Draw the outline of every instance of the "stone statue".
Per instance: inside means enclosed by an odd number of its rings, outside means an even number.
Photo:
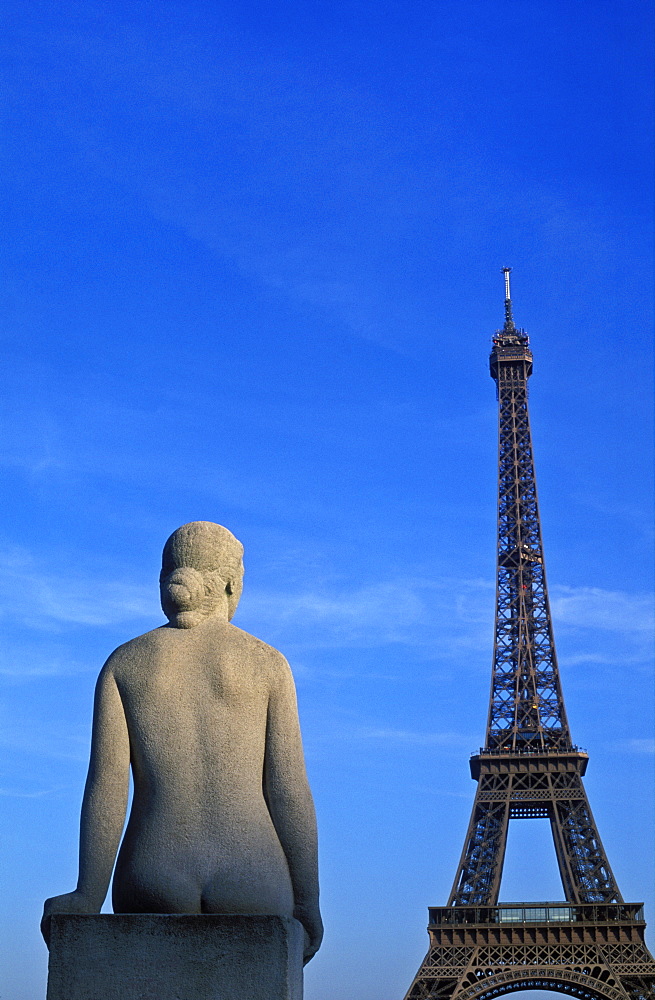
[[[305,927],[305,963],[318,951],[323,933],[318,901],[316,824],[312,798],[306,778],[293,679],[288,665],[281,653],[230,623],[243,589],[242,545],[225,527],[201,520],[180,527],[166,542],[160,579],[161,601],[168,623],[124,644],[109,657],[99,677],[95,699],[91,755],[81,814],[79,878],[75,891],[46,900],[41,930],[48,941],[50,916],[61,913],[98,914],[106,896],[126,814],[130,764],[133,776],[133,803],[112,879],[114,913],[197,914],[264,914],[295,917]]]

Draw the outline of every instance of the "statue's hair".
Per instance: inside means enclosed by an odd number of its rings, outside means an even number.
[[[165,544],[162,557],[162,573],[167,574],[177,567],[190,566],[201,572],[218,572],[223,579],[239,576],[243,573],[242,557],[244,550],[243,546],[229,530],[218,524],[206,521],[195,521],[186,524],[174,531]]]

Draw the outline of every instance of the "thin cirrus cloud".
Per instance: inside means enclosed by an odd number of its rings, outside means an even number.
[[[28,791],[23,789],[6,787],[0,787],[0,797],[27,799],[38,799],[55,795],[64,790],[66,786],[59,785],[33,791]]]
[[[0,734],[0,750],[7,751],[14,757],[14,769],[12,777],[16,779],[24,778],[23,787],[30,791],[36,773],[32,765],[25,762],[32,756],[71,762],[82,762],[88,760],[90,733],[90,726],[87,719],[84,724],[64,724],[59,717],[53,718],[46,723],[42,723],[37,727],[30,723],[28,716],[3,707]]]
[[[344,724],[337,725],[332,724],[327,731],[312,734],[309,746],[313,752],[323,744],[334,745],[335,741],[340,745],[356,746],[367,752],[366,748],[374,752],[378,747],[394,748],[400,752],[403,748],[422,747],[426,748],[435,747],[444,751],[453,750],[466,753],[476,742],[478,737],[474,734],[451,730],[441,731],[401,728],[357,723],[353,721],[352,725]]]
[[[68,649],[53,649],[51,643],[46,643],[45,647],[12,642],[5,639],[2,644],[2,651],[0,659],[0,676],[7,681],[16,680],[38,680],[52,677],[73,676],[88,672],[90,666],[73,655]]]
[[[633,594],[622,591],[612,591],[591,587],[582,587],[576,588],[560,585],[554,588],[551,602],[553,618],[563,626],[583,628],[597,628],[609,631],[652,633],[655,626],[655,611],[651,597],[647,594]]]
[[[26,551],[15,549],[3,554],[3,573],[0,582],[0,606],[3,617],[31,628],[45,630],[75,625],[101,627],[132,619],[161,618],[153,588],[128,581],[106,579],[100,576],[74,576],[41,568]]]
[[[305,591],[294,594],[251,592],[244,605],[245,616],[249,622],[268,629],[272,637],[317,647],[400,643],[417,647],[427,647],[438,643],[442,651],[452,652],[490,648],[493,619],[493,583],[480,579],[449,579],[417,579],[396,583],[391,582],[350,590],[336,586],[332,593]],[[576,648],[581,639],[586,643],[583,649],[574,648],[569,638],[567,656],[570,663],[597,662],[603,659],[602,651],[596,651],[593,635],[600,632],[624,642],[623,662],[638,661],[644,657],[644,645],[653,631],[653,613],[649,595],[587,587],[576,588],[558,585],[552,589],[552,612],[555,626],[574,638]]]
[[[351,739],[375,742],[377,741],[401,745],[433,746],[461,748],[467,749],[471,744],[471,738],[464,734],[456,732],[427,732],[390,728],[379,728],[367,726],[352,730]]]
[[[300,638],[309,628],[315,636],[341,645],[365,639],[377,644],[395,642],[422,644],[421,632],[454,624],[458,629],[466,625],[472,634],[493,622],[493,583],[485,579],[409,578],[402,581],[385,581],[361,587],[349,588],[337,580],[329,589],[300,589],[294,593],[251,589],[245,593],[239,612],[239,619]],[[4,572],[0,583],[0,607],[5,616],[42,629],[49,624],[102,626],[139,618],[154,621],[162,619],[155,588],[129,580],[109,579],[99,574],[76,575],[39,566],[28,551],[16,549],[3,553]],[[653,606],[648,594],[589,587],[570,587],[559,584],[551,589],[551,605],[554,623],[560,627],[648,635],[654,628]]]
[[[631,738],[617,741],[611,746],[618,752],[643,755],[651,755],[655,754],[655,738]]]
[[[358,588],[346,588],[336,581],[330,592],[305,590],[294,594],[251,590],[244,600],[242,616],[246,627],[264,629],[273,640],[317,648],[402,644],[419,648],[446,642],[450,646],[479,644],[482,636],[487,638],[489,615],[481,614],[485,608],[491,612],[490,596],[493,592],[488,583],[474,580],[436,580],[419,578],[400,581],[388,581]]]
[[[493,584],[486,579],[410,578],[350,588],[337,580],[328,588],[303,588],[291,593],[264,589],[247,590],[235,623],[274,642],[287,643],[311,649],[400,644],[422,649],[436,645],[451,652],[489,649],[493,620]],[[4,554],[4,570],[0,584],[0,606],[3,617],[37,631],[62,631],[73,626],[104,627],[137,620],[145,626],[154,627],[162,622],[155,588],[129,580],[108,579],[100,574],[68,574],[41,567],[28,552],[15,549]],[[649,595],[597,588],[559,585],[552,588],[552,611],[556,629],[567,635],[569,663],[597,662],[604,655],[588,637],[595,631],[626,641],[625,657],[639,660],[653,629],[653,610]],[[586,647],[577,647],[583,635]]]

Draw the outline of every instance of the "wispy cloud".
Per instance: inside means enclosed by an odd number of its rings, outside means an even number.
[[[440,578],[414,578],[357,588],[335,583],[330,591],[309,589],[289,594],[263,591],[247,592],[240,613],[245,627],[260,631],[271,640],[314,648],[347,646],[402,644],[425,649],[434,648],[447,657],[490,651],[492,642],[494,582],[486,579],[459,579],[445,576]],[[618,654],[608,648],[608,641],[622,642],[620,660],[625,665],[643,661],[646,643],[653,630],[653,606],[648,594],[559,585],[552,588],[552,610],[556,631],[567,632],[567,660],[569,664],[599,663],[616,664]],[[608,636],[604,649],[597,649],[599,632]]]
[[[377,645],[411,640],[412,633],[425,614],[425,606],[419,588],[402,587],[398,584],[388,582],[365,587],[347,589],[336,584],[332,593],[306,591],[290,595],[277,592],[251,591],[244,599],[244,611],[249,621],[256,622],[277,634],[292,633],[299,637],[308,637],[310,632],[316,645],[359,645],[363,642]]]
[[[464,734],[453,732],[427,732],[390,728],[380,728],[365,726],[353,730],[349,737],[354,740],[377,741],[388,744],[426,746],[453,747],[469,747],[471,743],[470,738]]]
[[[655,738],[631,738],[615,741],[612,745],[614,749],[620,752],[633,754],[646,755],[651,755],[655,754]]]
[[[0,676],[10,683],[13,679],[24,681],[52,677],[73,676],[86,673],[91,669],[97,669],[97,663],[92,664],[82,661],[68,650],[55,646],[48,640],[45,644],[33,643],[24,644],[3,638],[0,647]]]
[[[58,793],[64,790],[65,786],[61,785],[33,791],[28,791],[23,789],[13,788],[8,788],[0,787],[0,796],[12,798],[37,799],[47,797]]]
[[[135,619],[149,620],[154,624],[161,620],[155,588],[130,581],[106,579],[99,575],[72,575],[43,568],[24,550],[14,549],[2,553],[3,571],[0,581],[0,616],[32,628],[43,629],[68,625],[104,626]]]
[[[488,644],[493,612],[493,586],[486,581],[418,578],[399,580],[355,588],[335,582],[329,592],[309,590],[288,594],[259,591],[246,593],[242,611],[243,619],[274,637],[318,647],[402,644],[420,647],[432,645],[437,640],[450,647]]]
[[[421,785],[411,785],[413,791],[423,796],[453,798],[471,800],[471,796],[469,791],[457,791],[449,789],[436,788],[429,785],[421,784]]]
[[[631,502],[624,497],[621,502],[611,502],[606,497],[600,498],[597,493],[585,490],[577,490],[573,492],[573,497],[577,503],[591,510],[607,517],[627,523],[631,534],[637,532],[649,546],[652,542],[655,531],[650,508],[641,506],[638,502]]]
[[[83,724],[68,725],[54,721],[45,724],[41,721],[37,725],[29,714],[11,714],[8,709],[4,709],[0,721],[0,751],[7,751],[10,756],[20,760],[26,755],[75,762],[88,761],[91,731],[91,718],[86,719]]]
[[[354,719],[338,723],[333,719],[328,730],[322,733],[313,732],[308,743],[308,749],[318,747],[323,743],[347,745],[375,753],[383,749],[387,752],[394,749],[400,751],[404,748],[421,747],[426,748],[433,747],[445,750],[452,749],[460,753],[469,751],[471,746],[476,746],[477,738],[463,732],[426,730],[386,726],[378,726],[365,722],[359,722]]]
[[[479,659],[492,649],[494,585],[492,579],[414,576],[356,586],[338,578],[319,586],[298,587],[294,592],[247,587],[235,623],[266,640],[301,653],[303,649],[358,648],[397,645],[410,646],[424,655],[455,659],[470,655]],[[0,618],[33,630],[61,632],[72,626],[103,627],[125,622],[138,622],[144,629],[162,622],[155,586],[133,580],[109,578],[100,572],[68,573],[42,565],[24,549],[13,549],[2,553],[4,568],[0,583]],[[598,588],[557,585],[552,588],[551,604],[556,631],[567,635],[564,660],[570,664],[601,663],[626,665],[644,661],[646,644],[654,629],[654,606],[648,594]],[[60,650],[29,661],[18,651],[8,648],[0,673],[37,676],[77,670]]]
[[[622,591],[612,591],[591,587],[580,587],[576,588],[559,585],[552,589],[551,606],[554,621],[563,626],[579,628],[591,628],[619,632],[629,632],[652,633],[655,626],[655,607],[651,595],[642,593],[630,593]]]

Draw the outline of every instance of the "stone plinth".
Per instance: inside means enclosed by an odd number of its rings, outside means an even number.
[[[53,915],[52,920],[47,1000],[302,1000],[303,927],[295,919],[271,916],[221,915],[164,915],[146,914],[102,915]]]

